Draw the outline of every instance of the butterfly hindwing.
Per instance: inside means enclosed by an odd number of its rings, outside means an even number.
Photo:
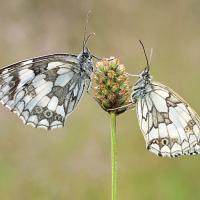
[[[24,122],[26,124],[30,124],[35,127],[40,127],[48,129],[63,127],[66,116],[74,110],[82,95],[85,85],[85,81],[80,72],[80,63],[76,55],[62,54],[55,54],[53,55],[45,56],[24,61],[17,63],[0,70],[0,99],[3,104],[18,115]]]
[[[151,90],[142,97],[138,99],[137,106],[137,113],[140,127],[143,132],[146,143],[147,148],[152,152],[160,156],[167,156],[174,157],[182,155],[200,154],[200,120],[198,116],[185,101],[180,98],[177,94],[167,87],[159,83],[151,82]]]

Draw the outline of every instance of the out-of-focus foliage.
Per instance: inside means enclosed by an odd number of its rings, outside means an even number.
[[[171,0],[167,1],[145,0],[103,0],[99,1],[85,0],[59,0],[55,1],[49,0],[22,0],[6,1],[2,0],[0,8],[0,66],[4,66],[30,57],[60,52],[80,53],[86,12],[92,8],[93,13],[89,21],[89,31],[97,33],[95,39],[91,39],[88,45],[91,51],[98,57],[105,57],[116,56],[126,65],[129,72],[135,74],[141,71],[145,65],[145,59],[138,39],[142,39],[148,52],[152,46],[154,50],[151,72],[155,79],[171,87],[189,102],[196,111],[200,113],[200,94],[199,90],[200,78],[200,61],[199,57],[200,47],[200,2],[196,0]],[[51,132],[25,127],[19,119],[5,108],[0,105],[0,199],[7,200],[64,200],[68,199],[79,200],[94,200],[110,199],[110,146],[109,117],[88,94],[86,94],[76,110],[67,121],[65,128]],[[143,200],[177,200],[200,199],[199,183],[200,156],[194,156],[175,159],[161,158],[156,157],[145,149],[144,140],[137,121],[135,111],[130,111],[118,117],[119,179],[119,200],[128,200],[132,199]]]

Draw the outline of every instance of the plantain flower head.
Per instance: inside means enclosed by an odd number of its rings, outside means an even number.
[[[117,114],[124,113],[127,109],[126,105],[131,102],[129,101],[130,97],[130,87],[128,77],[125,66],[121,64],[119,59],[114,57],[112,57],[109,59],[105,58],[100,61],[96,63],[96,70],[94,74],[95,87],[94,88],[94,95],[96,100],[103,109],[108,112],[113,112]]]

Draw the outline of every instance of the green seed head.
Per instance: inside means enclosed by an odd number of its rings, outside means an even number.
[[[126,74],[126,69],[124,65],[120,63],[119,59],[113,57],[109,59],[103,59],[96,64],[96,70],[94,76],[95,85],[94,89],[95,93],[95,98],[99,104],[105,111],[110,112],[114,112],[118,114],[125,112],[127,108],[126,107],[125,105],[129,103],[130,95],[130,87],[127,72]],[[118,108],[121,107],[123,108]],[[110,110],[113,109],[115,110]]]

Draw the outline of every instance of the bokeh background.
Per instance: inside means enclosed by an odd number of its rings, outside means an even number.
[[[145,65],[144,55],[138,41],[140,38],[144,43],[148,52],[152,46],[154,50],[151,71],[155,79],[171,87],[189,102],[197,112],[200,112],[200,93],[199,89],[200,81],[200,28],[199,24],[200,16],[200,2],[196,0],[122,0],[103,0],[99,1],[85,0],[22,0],[8,1],[0,0],[0,65],[3,67],[7,65],[24,59],[42,55],[63,52],[80,53],[86,14],[89,9],[93,11],[89,21],[88,31],[97,33],[95,38],[91,39],[88,45],[90,49],[96,56],[103,57],[116,56],[126,65],[129,72],[135,74],[141,71]],[[9,200],[95,200],[110,199],[110,146],[109,115],[103,111],[89,95],[85,94],[81,102],[76,110],[67,121],[65,128],[51,132],[24,126],[17,117],[1,105],[0,109],[0,199]],[[130,111],[118,117],[117,127],[118,131],[118,200],[183,200],[200,198],[200,160],[199,156],[184,157],[176,159],[160,158],[146,151],[143,137],[138,125],[135,111]]]

